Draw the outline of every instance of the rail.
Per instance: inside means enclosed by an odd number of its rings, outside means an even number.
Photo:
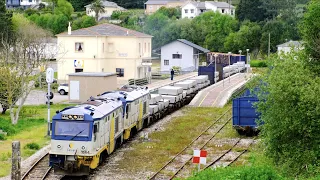
[[[39,179],[44,180],[48,175],[52,169],[52,167],[48,167],[49,155],[49,153],[47,153],[39,159],[29,168],[27,172],[23,175],[22,180],[33,179]],[[46,168],[43,168],[44,167]]]
[[[196,141],[218,123],[224,117],[231,111],[231,108],[225,112],[206,129],[202,132],[186,146],[177,154],[172,158],[160,169],[155,173],[153,174],[151,178],[148,178],[151,180],[155,179],[160,173],[180,155],[187,150],[187,148],[191,147]],[[202,148],[209,143],[208,142],[212,140],[228,123],[231,119],[232,118],[228,118],[226,122],[218,129],[218,131],[213,134],[205,143],[201,148]],[[174,175],[169,178],[172,179],[181,171],[181,169],[193,158],[191,157],[185,162],[184,162],[182,166],[181,165],[175,173],[174,171]]]

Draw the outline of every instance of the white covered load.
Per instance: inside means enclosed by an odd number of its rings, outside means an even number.
[[[199,89],[198,84],[197,86],[197,81],[195,80],[186,80],[182,82],[188,82],[192,83],[192,87],[193,91],[194,92]]]
[[[193,85],[193,83],[189,81],[190,82],[184,81],[183,82],[179,82],[174,84],[175,87],[180,87],[184,89],[182,90],[187,90],[191,88]]]
[[[149,104],[156,104],[160,101],[161,101],[162,98],[160,94],[151,94],[151,98],[149,102]]]
[[[208,80],[208,75],[199,75],[199,76],[191,78],[191,80],[196,80],[198,84],[203,83],[205,83],[206,80]]]
[[[158,112],[159,110],[159,106],[157,105],[149,105],[149,112],[150,114],[154,114]]]
[[[162,95],[163,99],[165,100],[169,100],[170,104],[174,104],[180,101],[180,97],[178,96],[164,95]]]
[[[184,89],[180,87],[170,86],[165,86],[163,87],[162,87],[158,89],[158,93],[162,95],[169,95],[176,96],[180,94],[182,94],[183,90]]]

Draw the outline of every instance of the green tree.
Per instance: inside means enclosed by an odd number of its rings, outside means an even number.
[[[190,34],[191,38],[194,43],[209,49],[209,50],[213,51],[217,51],[224,52],[224,43],[227,36],[231,33],[235,31],[238,24],[236,20],[234,18],[210,11],[204,13],[199,16],[198,16],[192,20],[192,25],[190,30]]]
[[[72,5],[74,9],[76,12],[83,11],[85,10],[85,7],[84,6],[88,5],[94,1],[92,0],[68,0]]]
[[[1,2],[0,0],[0,39],[4,39],[6,42],[10,42],[14,37],[13,38],[12,23],[12,13],[8,13],[6,10],[5,3],[6,2],[2,0]],[[2,45],[3,44],[0,44],[0,48]]]
[[[170,18],[174,18],[173,17],[180,19],[178,18],[181,18],[181,10],[178,8],[170,8],[162,7],[156,12],[161,13]]]
[[[270,64],[272,68],[262,77],[256,80],[260,83],[258,94],[259,101],[257,105],[258,110],[261,114],[261,121],[265,122],[262,128],[262,136],[267,156],[271,157],[277,165],[279,165],[284,171],[291,176],[295,176],[300,174],[311,175],[316,175],[319,170],[320,153],[319,149],[320,139],[319,135],[320,131],[319,124],[320,110],[320,100],[318,96],[320,93],[320,78],[306,66],[305,61],[309,57],[303,52],[289,54],[286,56],[281,56],[281,58],[275,56],[270,59]]]
[[[71,15],[74,11],[74,9],[71,4],[72,3],[70,3],[65,0],[58,0],[57,5],[57,6],[54,11],[54,14],[60,15],[61,14],[65,16],[69,19],[71,19]]]
[[[90,27],[96,25],[96,22],[94,18],[90,16],[84,15],[86,16],[82,16],[82,17],[75,20],[72,24],[72,29],[75,30],[79,29],[84,28]]]
[[[312,66],[317,73],[320,74],[320,30],[319,32],[320,26],[320,18],[319,14],[320,10],[320,1],[314,0],[312,0],[308,7],[307,11],[304,16],[303,21],[300,25],[300,30],[303,37],[304,43],[307,53],[311,55],[312,59],[308,60],[310,66]]]
[[[161,34],[165,28],[170,22],[170,19],[166,16],[161,13],[154,13],[146,18],[145,26],[144,28],[145,32],[153,36],[154,36],[152,40],[153,48],[157,48],[163,45],[163,40],[161,36]]]
[[[238,54],[238,50],[243,50],[249,49],[256,52],[259,50],[260,46],[260,41],[262,32],[261,31],[261,27],[256,23],[248,22],[244,22],[241,27],[239,31],[234,33],[230,33],[225,42],[224,45],[226,51],[230,51]]]
[[[96,0],[91,4],[90,9],[95,12],[95,18],[97,23],[99,20],[99,13],[103,13],[105,12],[104,7],[104,5],[103,5],[101,0]]]
[[[240,21],[248,20],[254,22],[260,22],[270,18],[266,14],[266,10],[262,4],[263,2],[263,0],[240,0],[239,4],[236,9],[235,14],[236,14],[236,18]]]
[[[270,51],[272,52],[276,52],[277,50],[277,45],[278,45],[285,42],[287,38],[287,37],[284,36],[285,29],[285,25],[283,21],[279,20],[273,20],[267,22],[262,29],[262,33],[260,49],[264,54],[268,53],[268,49],[269,35],[270,32]]]

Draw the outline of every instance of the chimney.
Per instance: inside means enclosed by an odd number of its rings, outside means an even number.
[[[127,29],[127,37],[129,35],[129,31]]]
[[[71,27],[71,23],[69,21],[68,31],[68,35],[71,35],[72,28]]]

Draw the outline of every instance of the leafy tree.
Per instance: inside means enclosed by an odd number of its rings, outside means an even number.
[[[144,7],[144,3],[147,1],[143,0],[129,0],[131,1],[127,0],[114,0],[112,1],[116,3],[120,6],[128,9],[132,9],[136,8],[139,9],[143,9]]]
[[[262,33],[261,42],[260,48],[263,53],[268,53],[268,48],[269,34],[270,32],[270,50],[271,52],[275,52],[277,51],[277,47],[276,46],[286,41],[287,37],[284,36],[285,29],[285,25],[283,21],[279,20],[273,20],[267,22],[262,29]]]
[[[99,17],[99,13],[103,13],[105,12],[104,7],[104,5],[103,5],[101,0],[96,0],[91,4],[90,9],[95,12],[95,18],[98,23]]]
[[[230,33],[228,37],[226,38],[226,42],[224,43],[225,49],[226,51],[230,51],[238,54],[238,50],[242,50],[249,49],[252,51],[257,51],[259,50],[261,35],[262,34],[260,25],[259,24],[250,22],[244,22],[241,27],[239,31],[234,33]]]
[[[161,13],[170,18],[174,18],[173,17],[180,19],[178,18],[181,18],[181,10],[178,8],[170,8],[162,7],[156,12]]]
[[[307,53],[311,55],[312,59],[310,59],[309,64],[315,68],[314,70],[318,72],[319,75],[320,73],[320,33],[319,28],[320,30],[320,18],[319,14],[320,10],[320,1],[314,0],[309,4],[308,9],[304,16],[303,21],[300,26],[300,30],[302,34],[304,42],[304,43]]]
[[[6,10],[5,3],[5,1],[0,1],[0,39],[4,39],[8,42],[14,38],[13,36],[12,27],[12,23],[11,21],[12,17],[12,13],[8,13]],[[2,46],[0,43],[0,47]]]
[[[65,0],[58,0],[57,5],[57,6],[54,11],[54,14],[60,15],[61,14],[65,16],[69,19],[71,18],[71,14],[75,11],[74,10],[71,4],[72,3],[70,3]]]
[[[74,9],[76,12],[83,11],[85,10],[85,7],[84,6],[88,5],[94,1],[92,0],[68,0],[72,5]]]
[[[193,42],[199,45],[207,48],[212,51],[217,51],[224,52],[224,45],[225,39],[230,33],[235,31],[237,26],[237,22],[234,18],[210,11],[202,14],[203,15],[198,16],[192,20],[192,26],[190,30],[192,39]]]
[[[33,87],[34,81],[38,79],[38,76],[33,74],[35,69],[46,64],[48,59],[53,58],[48,56],[45,50],[47,45],[47,41],[51,36],[51,34],[31,23],[21,14],[14,14],[12,19],[14,31],[14,41],[8,43],[5,39],[1,39],[0,42],[3,46],[0,50],[0,74],[0,95],[0,103],[3,104],[10,109],[10,115],[12,124],[17,124],[22,106],[23,106],[26,99]],[[19,103],[17,105],[17,99],[20,99]]]
[[[146,32],[147,33],[154,36],[152,40],[153,47],[156,48],[161,47],[159,46],[163,45],[161,35],[163,28],[167,26],[169,24],[170,20],[169,18],[161,13],[154,13],[146,18],[145,26],[144,28]]]
[[[82,17],[75,20],[72,24],[72,29],[75,30],[79,29],[84,28],[90,27],[96,25],[96,22],[94,18],[90,16],[86,16],[86,15]]]
[[[263,0],[240,0],[239,4],[236,9],[235,14],[236,14],[236,18],[240,21],[248,20],[254,22],[260,22],[270,18],[266,14],[266,10],[262,4],[263,2]]]
[[[262,3],[262,5],[266,11],[266,16],[272,18],[272,19],[280,15],[280,16],[288,14],[289,15],[293,13],[295,9],[296,5],[296,0],[263,0]]]
[[[272,57],[270,60],[271,67],[268,73],[256,81],[260,84],[258,94],[259,101],[257,105],[257,109],[261,114],[261,121],[265,122],[262,128],[262,136],[267,156],[271,157],[277,165],[283,168],[284,171],[291,176],[295,176],[300,174],[315,175],[319,169],[320,153],[319,149],[320,139],[319,135],[320,131],[319,124],[320,110],[320,100],[318,97],[320,90],[319,86],[320,82],[320,78],[306,66],[305,61],[309,57],[303,52],[289,54],[288,56]]]

